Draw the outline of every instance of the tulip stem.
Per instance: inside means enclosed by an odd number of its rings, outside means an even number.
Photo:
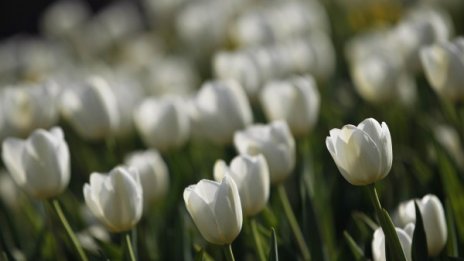
[[[129,253],[130,259],[131,261],[135,261],[137,260],[134,253],[132,245],[131,234],[130,230],[129,232],[127,232],[125,236],[125,240],[127,247],[127,249]]]
[[[51,199],[50,203],[55,211],[65,229],[75,248],[79,255],[81,260],[85,261],[89,260],[88,259],[83,249],[76,236],[68,222],[57,199]]]
[[[258,232],[256,220],[255,218],[251,218],[250,221],[251,228],[254,240],[256,250],[260,261],[266,261],[266,258],[263,250],[262,245],[260,238],[260,236]]]
[[[224,247],[224,251],[226,258],[227,261],[235,261],[234,255],[232,249],[231,244],[229,244]]]
[[[293,233],[296,239],[298,246],[299,247],[304,260],[310,260],[311,258],[310,252],[308,248],[302,233],[292,209],[284,186],[283,184],[282,184],[277,187],[280,200],[289,223]]]

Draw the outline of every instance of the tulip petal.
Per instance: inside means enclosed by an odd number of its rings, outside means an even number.
[[[224,223],[224,225],[219,227],[220,234],[224,241],[225,242],[230,244],[238,235],[241,229],[243,220],[242,213],[241,203],[239,195],[238,190],[234,181],[230,176],[226,175],[222,181],[219,187],[216,197],[216,201],[214,205],[214,213],[219,223]]]
[[[2,145],[2,155],[3,161],[15,181],[19,186],[23,186],[27,181],[27,177],[22,166],[21,160],[25,145],[25,142],[19,139],[13,138],[7,138]]]

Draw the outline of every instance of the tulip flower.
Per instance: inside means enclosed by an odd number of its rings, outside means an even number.
[[[238,189],[232,177],[225,175],[221,182],[217,182],[203,179],[195,185],[191,185],[185,188],[183,195],[186,207],[202,236],[210,243],[218,245],[230,245],[240,232],[243,220],[242,213],[241,203]]]
[[[246,216],[253,216],[260,212],[266,205],[269,197],[270,183],[269,172],[266,160],[263,155],[252,156],[246,155],[239,155],[232,160],[229,167],[224,161],[220,160],[215,163],[214,170],[214,179],[219,182],[228,174],[234,181],[238,188],[240,197],[243,214]]]
[[[393,156],[392,151],[392,145],[390,133],[388,126],[383,121],[381,126],[375,119],[369,118],[360,123],[358,126],[350,125],[346,125],[341,129],[332,129],[329,136],[326,139],[326,145],[339,170],[344,178],[350,183],[354,185],[366,185],[371,184],[386,177],[391,169]]]
[[[190,135],[190,122],[182,100],[172,96],[166,96],[161,98],[150,98],[144,101],[134,112],[134,119],[136,127],[145,143],[149,146],[157,149],[161,151],[165,151],[180,147],[186,142]]]
[[[320,96],[315,82],[312,76],[308,75],[295,77],[282,81],[272,81],[269,83],[262,89],[260,97],[263,108],[266,115],[269,120],[286,120],[292,132],[296,136],[304,136],[312,129],[316,122],[318,117],[320,104]]]
[[[2,155],[3,161],[15,182],[30,195],[36,198],[43,199],[51,198],[60,195],[68,186],[70,179],[70,157],[68,145],[64,139],[64,135],[62,129],[57,126],[48,131],[41,129],[35,131],[25,140],[14,138],[7,138],[2,145]]]
[[[374,233],[372,243],[371,245],[372,249],[373,261],[386,261],[385,242],[385,235],[382,228],[377,228]],[[400,228],[395,228],[403,251],[407,261],[412,261],[411,254],[412,238],[410,234],[409,234],[404,230]]]
[[[209,139],[216,143],[222,144],[226,144],[231,142],[235,131],[239,130],[249,125],[253,121],[251,108],[246,95],[241,86],[235,80],[222,80],[205,83],[199,91],[196,98],[193,102],[191,114],[194,134],[197,136]]]
[[[88,207],[95,216],[112,232],[121,232],[128,231],[137,224],[141,217],[143,208],[143,203],[142,188],[137,174],[132,172],[137,172],[134,168],[116,167],[107,175],[100,173],[92,173],[90,177],[90,182],[84,185],[83,190],[85,201]]]
[[[420,199],[415,200],[417,203],[422,216],[428,249],[428,255],[432,257],[438,256],[445,246],[447,241],[447,228],[445,215],[443,206],[439,199],[435,195],[429,194]],[[415,223],[416,219],[414,200],[410,200],[400,204],[397,211],[396,220],[399,225],[405,225],[409,223]]]
[[[271,183],[275,184],[283,181],[290,175],[295,165],[295,142],[293,137],[286,122],[282,121],[275,121],[267,125],[257,124],[251,126],[244,130],[236,132],[234,136],[234,143],[236,148],[240,154],[256,155],[263,154],[267,162],[269,167]]]
[[[138,172],[129,172],[132,174],[138,174],[143,190],[143,196],[145,207],[163,198],[167,194],[169,186],[169,178],[168,167],[157,150],[148,150],[146,151],[140,151],[132,153],[126,157],[125,161],[126,165],[135,168]]]
[[[76,87],[65,92],[62,97],[62,113],[65,119],[67,119],[81,137],[92,140],[101,139],[113,134],[115,130],[119,125],[119,116],[116,98],[111,88],[103,78],[99,77],[94,77],[87,80],[84,86]]]

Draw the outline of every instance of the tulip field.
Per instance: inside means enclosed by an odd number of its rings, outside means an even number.
[[[47,2],[31,33],[17,31],[0,39],[0,260],[183,260],[187,261],[240,260],[308,260],[439,261],[464,259],[464,0],[270,0],[179,0],[101,1],[60,0]]]

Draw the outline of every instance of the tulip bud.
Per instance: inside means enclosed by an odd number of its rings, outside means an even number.
[[[367,185],[382,179],[388,175],[392,165],[392,146],[390,132],[386,123],[379,124],[375,119],[369,118],[360,123],[358,126],[350,125],[346,125],[341,129],[332,129],[329,136],[326,139],[326,145],[339,170],[344,178],[350,183],[354,185]]]
[[[320,104],[320,96],[314,80],[311,76],[307,75],[303,77],[294,77],[286,81],[273,81],[266,85],[264,89],[261,92],[261,103],[268,119],[273,121],[276,120],[286,120],[294,136],[304,136],[312,129],[316,122],[318,117]]]
[[[143,203],[142,188],[137,173],[131,173],[138,171],[132,168],[120,167],[116,167],[107,175],[100,173],[92,173],[90,177],[90,182],[84,185],[83,190],[85,201],[88,207],[95,216],[112,232],[122,232],[127,231],[137,224],[141,217],[143,208]]]
[[[220,160],[215,163],[214,170],[214,176],[215,180],[220,182],[228,174],[234,181],[238,188],[243,212],[244,216],[252,216],[257,214],[266,206],[269,196],[269,189],[270,185],[269,170],[264,156],[260,154],[257,156],[239,155],[232,160],[229,168],[224,161]]]
[[[161,151],[165,151],[182,146],[187,140],[190,134],[190,122],[182,100],[173,96],[167,96],[160,98],[150,98],[145,100],[134,112],[134,120],[137,129],[141,135],[144,142],[149,146],[157,149]]]
[[[64,139],[62,128],[56,127],[48,131],[41,129],[35,131],[25,140],[14,138],[7,138],[2,145],[2,157],[5,164],[12,177],[19,186],[32,196],[41,199],[46,199],[57,196],[63,192],[69,184],[70,178],[70,157],[68,145]]]
[[[422,216],[426,237],[429,256],[434,257],[441,253],[447,241],[447,228],[445,215],[443,207],[439,199],[435,195],[429,194],[424,196],[421,200],[416,200]],[[416,219],[414,200],[410,200],[400,204],[397,211],[397,221],[401,226],[409,223],[415,223]]]
[[[462,73],[464,70],[464,38],[459,38],[453,42],[440,43],[427,47],[422,48],[420,55],[421,60],[425,73],[427,79],[435,92],[444,97],[451,100],[462,100],[464,97],[464,89],[462,85],[464,81],[464,74]]]
[[[236,184],[230,176],[225,175],[220,183],[213,181],[203,179],[195,185],[191,185],[185,189],[183,195],[186,207],[202,236],[210,243],[220,245],[226,245],[231,244],[233,240],[237,237],[241,230],[243,221],[241,204],[238,190]]]
[[[234,136],[234,143],[236,148],[240,154],[256,155],[261,154],[265,157],[269,167],[271,183],[275,184],[280,182],[287,178],[291,173],[295,165],[295,142],[293,137],[286,122],[282,121],[275,121],[267,125],[258,124],[253,125],[244,130],[236,132]]]
[[[145,151],[141,151],[132,153],[126,157],[125,164],[138,170],[130,173],[133,174],[138,173],[143,190],[143,195],[145,206],[146,206],[163,198],[167,194],[169,186],[169,177],[168,168],[161,156],[156,150],[149,150]]]
[[[371,244],[372,249],[373,261],[386,261],[385,242],[385,236],[383,231],[381,228],[377,228],[374,233],[373,237],[372,246]],[[411,254],[412,238],[407,232],[399,228],[395,228],[399,240],[407,261],[412,261]]]
[[[108,84],[103,78],[97,77],[93,77],[87,81],[85,85],[80,88],[70,89],[63,94],[62,101],[62,115],[67,119],[77,132],[78,134],[87,139],[102,139],[113,133],[119,123],[119,117],[116,97]]]
[[[195,135],[212,140],[214,142],[222,144],[231,143],[234,132],[245,127],[251,123],[253,119],[250,105],[244,91],[236,81],[230,80],[206,82],[197,95],[193,105],[194,109],[191,116],[193,120]]]

